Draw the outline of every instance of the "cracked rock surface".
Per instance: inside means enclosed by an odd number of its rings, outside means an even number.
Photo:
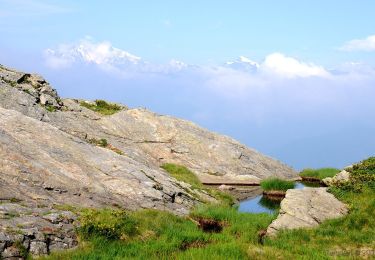
[[[325,220],[342,217],[348,213],[348,209],[346,205],[334,197],[332,193],[327,192],[327,188],[308,188],[306,187],[302,189],[290,189],[286,192],[286,196],[282,201],[280,206],[281,206],[278,217],[271,223],[267,229],[267,235],[273,236],[279,231],[283,229],[293,229],[314,227],[317,226]]]

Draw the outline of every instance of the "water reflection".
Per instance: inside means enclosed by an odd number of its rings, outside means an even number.
[[[259,213],[267,213],[272,214],[279,210],[280,206],[280,201],[271,200],[266,197],[262,195],[258,195],[258,196],[247,199],[240,202],[239,205],[238,209],[240,212]],[[305,187],[320,187],[319,183],[314,183],[296,182],[295,189],[301,189]]]

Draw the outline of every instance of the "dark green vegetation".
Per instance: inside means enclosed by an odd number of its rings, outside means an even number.
[[[94,103],[85,102],[85,101],[80,102],[80,105],[85,107],[89,109],[99,113],[103,115],[111,115],[123,109],[124,108],[116,104],[109,103],[103,100],[95,100]]]
[[[268,191],[286,191],[289,189],[293,189],[295,185],[293,181],[289,181],[283,180],[276,178],[272,178],[268,179],[262,180],[260,184],[263,190]]]
[[[143,210],[135,212],[128,212],[116,210],[92,210],[84,211],[81,218],[82,226],[78,231],[83,242],[80,248],[76,250],[52,254],[48,259],[328,259],[336,257],[340,259],[357,259],[361,256],[373,257],[375,253],[375,220],[374,216],[375,208],[375,158],[370,158],[353,167],[351,180],[347,185],[330,188],[331,192],[350,206],[350,213],[342,218],[327,221],[317,228],[280,232],[275,239],[266,238],[262,239],[258,236],[276,216],[265,214],[257,214],[239,213],[235,208],[224,205],[204,205],[193,210],[189,217],[179,217],[166,212],[151,210]],[[202,219],[208,219],[221,224],[222,232],[203,232],[196,224]],[[353,190],[350,187],[361,187]]]
[[[341,170],[334,168],[321,168],[319,169],[304,169],[300,174],[301,177],[305,177],[312,178],[319,180],[321,180],[328,177],[332,177],[337,174]]]

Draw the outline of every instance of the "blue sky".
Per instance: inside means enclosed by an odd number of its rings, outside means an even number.
[[[76,1],[0,0],[0,63],[27,71],[33,71],[43,75],[54,85],[63,97],[103,98],[124,103],[134,107],[142,106],[161,113],[174,115],[191,120],[211,130],[229,135],[258,150],[283,161],[296,168],[330,166],[342,167],[375,153],[375,103],[375,36],[374,1],[291,1],[105,1]]]

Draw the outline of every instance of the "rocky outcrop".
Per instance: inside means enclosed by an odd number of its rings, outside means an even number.
[[[325,185],[330,186],[334,185],[335,184],[346,182],[350,180],[350,172],[346,171],[347,170],[342,170],[342,171],[338,173],[333,177],[328,177],[323,179],[322,181]]]
[[[0,200],[12,205],[4,209],[3,217],[0,216],[0,233],[7,238],[0,241],[0,248],[4,256],[20,254],[19,243],[27,243],[22,247],[36,254],[43,254],[60,245],[67,248],[75,245],[73,240],[68,243],[62,235],[65,231],[69,235],[71,223],[61,225],[60,218],[61,212],[54,210],[54,205],[70,205],[82,207],[116,207],[134,210],[141,208],[152,208],[166,210],[182,215],[188,213],[191,207],[204,201],[216,201],[204,191],[193,189],[190,185],[176,180],[159,167],[164,163],[175,163],[184,165],[196,173],[203,182],[214,183],[233,183],[256,184],[262,179],[272,176],[291,178],[297,176],[296,172],[287,166],[239,143],[231,138],[210,132],[190,122],[168,116],[159,115],[144,109],[128,109],[124,107],[121,111],[109,116],[102,115],[81,106],[81,100],[69,99],[61,99],[48,82],[38,75],[25,73],[0,66]],[[47,234],[44,241],[38,234],[43,233],[44,228],[55,230],[55,225],[60,225],[59,233]],[[29,223],[26,228],[35,230],[30,234],[16,226],[22,221]],[[22,213],[12,214],[13,200],[18,202]],[[50,215],[38,211],[40,205],[52,211]],[[16,229],[17,237],[9,236],[12,229]]]
[[[37,208],[36,205],[28,204],[21,205],[17,203],[4,201],[0,206],[0,256],[5,259],[17,259],[25,257],[26,253],[29,252],[33,255],[43,255],[51,252],[75,247],[78,244],[76,236],[72,222],[76,219],[76,215],[69,211],[64,211],[51,208],[41,204]]]
[[[49,90],[50,95],[48,99],[56,100],[49,103],[57,108],[52,112],[46,110],[46,106],[41,105],[41,97],[42,89],[49,85],[45,80],[34,74],[26,74],[0,67],[0,75],[3,80],[0,84],[0,107],[16,110],[26,115],[48,123],[67,133],[86,141],[91,138],[106,139],[109,143],[123,151],[128,156],[147,165],[159,165],[166,162],[172,162],[184,165],[194,171],[204,183],[229,184],[233,183],[256,184],[262,179],[273,176],[284,178],[292,178],[298,176],[294,170],[278,161],[263,155],[243,145],[229,137],[213,133],[190,122],[168,116],[159,115],[145,109],[125,109],[111,116],[103,116],[79,105],[81,100],[61,99]],[[26,86],[39,90],[38,94],[33,95],[26,91],[19,91]]]
[[[271,223],[267,229],[267,235],[272,236],[276,235],[277,232],[284,229],[288,229],[309,228],[317,226],[325,220],[341,217],[347,214],[348,210],[346,205],[335,198],[332,194],[327,192],[327,188],[304,188],[302,189],[290,189],[286,192],[286,196],[282,201],[278,217]]]

